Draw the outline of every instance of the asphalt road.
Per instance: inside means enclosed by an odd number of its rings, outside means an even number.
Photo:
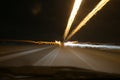
[[[24,50],[22,49],[17,50],[17,48],[15,49],[12,47],[9,49],[2,51],[6,55],[1,55],[0,53],[0,66],[66,66],[82,68],[87,69],[99,71],[113,73],[119,73],[120,75],[120,56],[119,52],[115,52],[111,50],[103,50],[97,49],[83,48],[75,47],[77,48],[67,47],[60,47],[52,45],[42,45],[40,46],[35,46],[37,47],[30,46],[26,48],[24,46]],[[11,52],[11,48],[13,50],[14,52]]]

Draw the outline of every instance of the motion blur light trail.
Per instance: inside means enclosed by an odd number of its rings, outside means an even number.
[[[64,43],[64,46],[75,47],[88,48],[95,48],[108,49],[113,49],[120,50],[120,46],[110,45],[106,45],[98,44],[100,45],[92,44],[88,44],[82,43],[84,44],[79,44],[67,43],[68,42]]]
[[[108,4],[106,3],[110,1],[111,0],[101,0],[95,8],[83,19],[80,23],[71,33],[67,38],[68,41],[76,32],[77,34],[77,31],[81,29],[94,15],[106,5],[104,4]]]
[[[68,34],[72,24],[74,20],[80,6],[82,2],[82,0],[75,0],[75,1],[72,12],[71,13],[70,18],[69,18],[67,26],[65,30],[64,36],[64,40],[65,40]]]

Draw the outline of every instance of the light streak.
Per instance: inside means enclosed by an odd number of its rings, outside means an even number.
[[[67,38],[67,41],[69,39],[74,35],[75,35],[76,32],[77,34],[78,30],[79,30],[91,19],[94,15],[106,5],[110,0],[101,0],[93,10],[83,19],[80,23],[71,33]]]
[[[72,24],[74,20],[80,6],[82,2],[82,0],[75,0],[75,1],[72,12],[71,13],[70,18],[69,18],[67,26],[65,30],[64,36],[64,40],[65,40],[68,34]]]
[[[84,43],[79,44],[67,43],[68,42],[64,43],[64,46],[73,47],[88,48],[93,48],[106,49],[111,49],[120,50],[120,46],[112,45],[99,44],[99,45],[94,44],[90,44]]]
[[[57,45],[62,46],[62,45],[61,41],[55,41],[55,42]]]

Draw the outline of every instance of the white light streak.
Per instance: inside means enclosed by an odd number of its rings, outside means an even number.
[[[69,18],[67,26],[65,30],[64,36],[64,40],[65,40],[68,34],[72,24],[74,20],[80,6],[82,2],[82,0],[75,0],[75,1],[72,12],[71,13],[70,18]]]
[[[76,44],[64,43],[64,46],[75,47],[88,48],[94,48],[107,49],[116,49],[120,50],[120,46],[112,45],[102,45],[90,44],[84,44],[86,43],[80,44]]]

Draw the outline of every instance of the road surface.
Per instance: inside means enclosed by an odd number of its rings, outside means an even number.
[[[99,71],[113,73],[119,73],[120,75],[120,54],[119,52],[115,52],[111,50],[103,50],[97,49],[85,48],[73,47],[75,48],[69,47],[61,47],[53,45],[49,45],[31,46],[29,44],[29,47],[27,46],[16,48],[18,47],[12,47],[8,46],[7,48],[5,47],[1,48],[0,51],[0,66],[66,66],[82,68],[87,69]]]

